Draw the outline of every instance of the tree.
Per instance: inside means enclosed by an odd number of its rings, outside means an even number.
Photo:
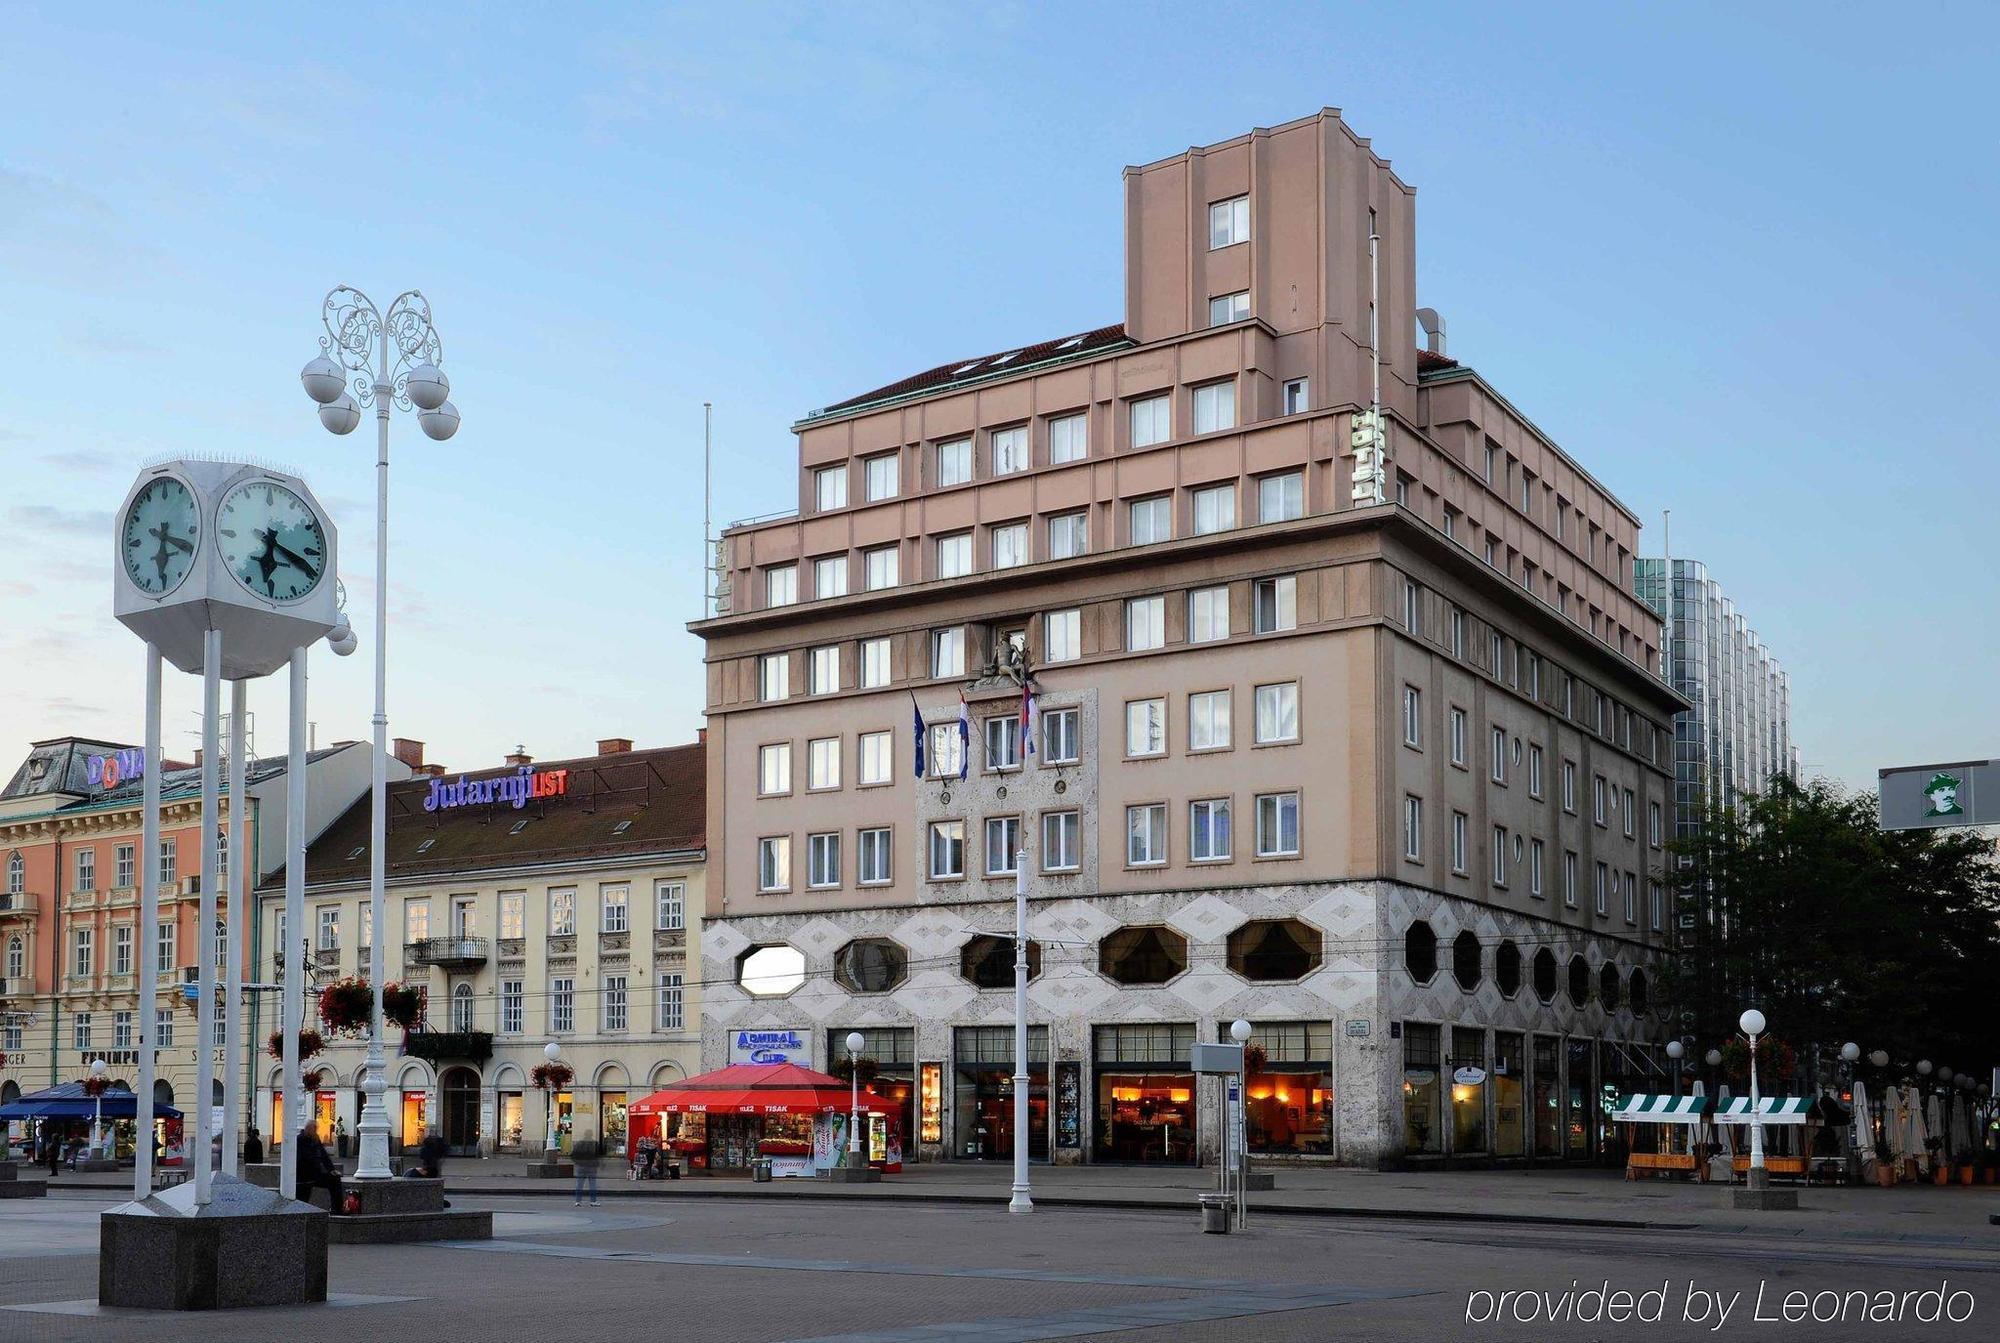
[[[1848,793],[1824,779],[1803,784],[1779,774],[1763,795],[1706,808],[1700,835],[1673,843],[1666,876],[1693,928],[1682,927],[1680,957],[1668,976],[1670,1000],[1702,1050],[1730,1037],[1741,1009],[1755,1004],[1807,1058],[1851,1040],[1909,1062],[1921,1057],[1982,1072],[2000,1059],[2000,1024],[1990,1010],[1992,987],[2000,981],[2000,865],[1990,841],[1969,830],[1881,831],[1875,797]]]

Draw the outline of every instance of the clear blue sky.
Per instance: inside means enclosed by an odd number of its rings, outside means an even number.
[[[326,436],[297,385],[327,288],[345,281],[386,299],[414,285],[432,298],[465,428],[446,446],[396,426],[391,721],[453,767],[493,764],[518,741],[540,757],[585,751],[598,735],[685,740],[700,722],[699,582],[701,401],[716,403],[719,519],[790,507],[797,415],[919,368],[1121,318],[1121,168],[1335,105],[1418,190],[1419,299],[1448,315],[1452,352],[1472,363],[1649,521],[1672,508],[1676,554],[1704,559],[1792,672],[1797,735],[1809,768],[1870,786],[1877,765],[2000,754],[1990,682],[2000,658],[1995,430],[1985,396],[1996,344],[2000,172],[1989,104],[2000,24],[1988,6],[1538,6],[1504,19],[1490,6],[1038,6],[597,8],[554,22],[535,6],[202,7],[8,5],[0,61],[7,113],[0,145],[0,759],[47,735],[140,733],[140,648],[109,616],[108,517],[141,460],[184,451],[252,454],[297,465],[337,513],[358,626],[370,628],[372,489],[368,435]],[[318,659],[313,712],[322,740],[367,734],[368,658]],[[172,687],[169,744],[190,749],[195,687]],[[282,748],[282,687],[272,685],[258,745]]]

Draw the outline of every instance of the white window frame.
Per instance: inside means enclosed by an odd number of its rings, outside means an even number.
[[[1423,799],[1413,794],[1406,794],[1403,825],[1404,857],[1410,861],[1421,862],[1423,855]]]
[[[846,554],[821,557],[813,559],[814,592],[816,600],[827,600],[847,595],[849,562]]]
[[[1300,793],[1294,790],[1260,794],[1254,798],[1256,857],[1261,858],[1296,858],[1302,851],[1302,809]],[[1284,846],[1287,810],[1290,818],[1291,840],[1289,847]]]
[[[1188,698],[1188,752],[1229,750],[1233,744],[1232,691],[1227,689],[1189,693]]]
[[[861,640],[859,646],[859,683],[861,688],[881,688],[890,685],[892,669],[892,644],[888,637],[880,637]]]
[[[857,786],[868,787],[890,784],[893,780],[894,758],[893,730],[882,729],[859,733],[857,739]]]
[[[760,702],[778,702],[790,698],[790,655],[787,651],[759,656],[758,663]]]
[[[1128,402],[1128,419],[1132,448],[1143,448],[1170,441],[1172,437],[1171,394],[1158,393],[1152,395],[1135,398]]]
[[[1079,711],[1074,706],[1042,710],[1039,716],[1043,730],[1043,763],[1048,764],[1073,764],[1080,761],[1080,745],[1078,729],[1080,721]]]
[[[869,591],[887,590],[898,586],[900,581],[900,545],[890,544],[867,549],[863,552],[865,589]]]
[[[686,887],[683,881],[655,879],[654,887],[655,932],[685,931],[686,926]]]
[[[1544,898],[1544,840],[1537,838],[1530,840],[1529,865],[1529,888],[1531,896],[1538,898]]]
[[[843,465],[817,468],[813,474],[816,511],[822,512],[843,508],[847,505],[847,467]]]
[[[1504,888],[1508,885],[1509,867],[1507,851],[1508,832],[1505,826],[1493,826],[1492,831],[1492,884],[1497,888]]]
[[[841,737],[808,739],[808,768],[807,791],[828,791],[840,789],[842,782]]]
[[[972,438],[963,437],[939,442],[936,448],[936,484],[940,489],[970,483],[973,478]]]
[[[1026,521],[994,526],[990,529],[991,569],[998,570],[1024,566],[1030,563],[1029,528]]]
[[[1156,544],[1173,539],[1174,529],[1172,498],[1168,495],[1156,495],[1129,501],[1127,511],[1129,540],[1132,545]]]
[[[1235,378],[1228,378],[1201,384],[1192,388],[1194,413],[1194,432],[1198,434],[1217,433],[1237,428],[1237,403]]]
[[[871,456],[863,459],[866,497],[868,502],[877,502],[897,498],[900,492],[900,454],[895,451]]]
[[[1042,871],[1047,872],[1061,872],[1076,871],[1080,869],[1080,813],[1074,810],[1045,812],[1042,817]]]
[[[1258,478],[1258,521],[1262,524],[1296,520],[1304,515],[1303,472],[1291,471],[1266,475]]]
[[[1219,533],[1236,529],[1236,486],[1232,483],[1199,487],[1191,491],[1191,534],[1199,536]]]
[[[1405,684],[1403,698],[1403,727],[1402,740],[1404,745],[1418,750],[1422,750],[1422,693],[1420,688]]]
[[[1023,424],[989,430],[989,457],[993,477],[1026,472],[1032,466],[1028,425]]]
[[[758,796],[763,797],[783,796],[792,793],[792,742],[785,741],[761,744],[758,753]]]
[[[1188,594],[1188,614],[1187,637],[1189,643],[1202,643],[1226,640],[1230,635],[1230,592],[1226,585],[1193,589]]]
[[[1291,415],[1305,413],[1311,409],[1310,382],[1308,378],[1302,377],[1285,380],[1282,386],[1281,415]]]
[[[1089,455],[1088,438],[1088,414],[1082,411],[1053,417],[1048,420],[1049,459],[1052,466],[1086,459]]]
[[[1016,815],[986,817],[983,828],[984,874],[989,877],[1013,876],[1017,868],[1017,855],[1023,847],[1021,818]]]
[[[1457,875],[1467,875],[1469,871],[1469,816],[1463,811],[1453,811],[1450,838],[1450,859],[1451,871]]]
[[[811,832],[807,836],[808,865],[807,884],[809,889],[831,889],[841,886],[841,831]]]
[[[658,1029],[664,1032],[684,1031],[686,1027],[684,975],[680,972],[659,972],[656,1006]]]
[[[1489,748],[1489,776],[1492,782],[1503,785],[1507,783],[1507,734],[1504,727],[1495,726],[1490,729]]]
[[[1262,745],[1296,743],[1302,738],[1300,688],[1298,681],[1259,684],[1253,691],[1253,730],[1255,744]],[[1290,710],[1291,728],[1289,735],[1281,735],[1286,708]]]
[[[1164,596],[1154,596],[1128,599],[1126,603],[1125,620],[1126,648],[1128,652],[1145,651],[1165,647]]]
[[[1073,510],[1050,516],[1047,520],[1047,559],[1054,560],[1073,558],[1088,553],[1088,510]]]
[[[836,644],[813,647],[808,653],[808,693],[812,695],[823,695],[836,693],[840,690],[839,657],[839,648]]]
[[[878,886],[891,884],[893,879],[892,833],[890,827],[868,827],[857,831],[857,886]]]
[[[1209,203],[1209,251],[1217,250],[1250,241],[1250,204],[1248,195],[1244,194]]]
[[[1166,718],[1166,701],[1164,697],[1149,697],[1127,701],[1125,705],[1125,759],[1159,758],[1168,754],[1168,734]]]
[[[961,879],[964,875],[964,821],[955,819],[929,822],[926,833],[927,869],[931,881]],[[956,854],[955,866],[940,866],[940,856],[949,857],[955,848]],[[955,837],[951,832],[956,828]]]
[[[798,564],[792,564],[768,567],[764,572],[765,580],[765,603],[767,608],[775,608],[796,604],[798,600]]]
[[[791,882],[790,835],[763,836],[757,840],[758,888],[759,893],[774,893],[790,891]]]
[[[1209,303],[1209,327],[1217,327],[1247,320],[1251,315],[1249,293],[1246,289],[1229,293],[1211,296]]]
[[[1074,660],[1081,656],[1080,641],[1080,610],[1076,608],[1047,612],[1044,617],[1043,663],[1060,663]]]
[[[1189,863],[1226,863],[1233,859],[1233,831],[1232,800],[1228,797],[1197,798],[1189,803]]]
[[[944,679],[964,676],[965,663],[965,632],[963,626],[931,630],[930,668],[932,679]]]
[[[973,537],[969,530],[937,537],[935,541],[935,578],[943,579],[967,576],[975,572],[976,557],[974,552]]]
[[[1252,632],[1261,635],[1297,629],[1297,575],[1279,575],[1254,580],[1252,588]]]
[[[1167,828],[1166,807],[1164,803],[1154,802],[1128,805],[1126,809],[1126,866],[1135,868],[1164,866],[1167,861]]]

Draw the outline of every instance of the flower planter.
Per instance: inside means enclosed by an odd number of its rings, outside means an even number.
[[[1893,1188],[1896,1183],[1896,1172],[1894,1166],[1887,1162],[1878,1162],[1876,1169],[1876,1176],[1879,1186],[1886,1189]]]
[[[1975,1169],[1970,1165],[1961,1165],[1958,1169],[1959,1183],[1963,1186],[1972,1186],[1975,1181]]]

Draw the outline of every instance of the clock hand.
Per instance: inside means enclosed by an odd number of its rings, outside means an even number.
[[[185,552],[193,553],[194,548],[190,542],[166,532],[161,538],[165,542]]]
[[[310,576],[314,573],[313,566],[294,552],[276,541],[274,536],[271,543],[278,558],[298,569]]]

